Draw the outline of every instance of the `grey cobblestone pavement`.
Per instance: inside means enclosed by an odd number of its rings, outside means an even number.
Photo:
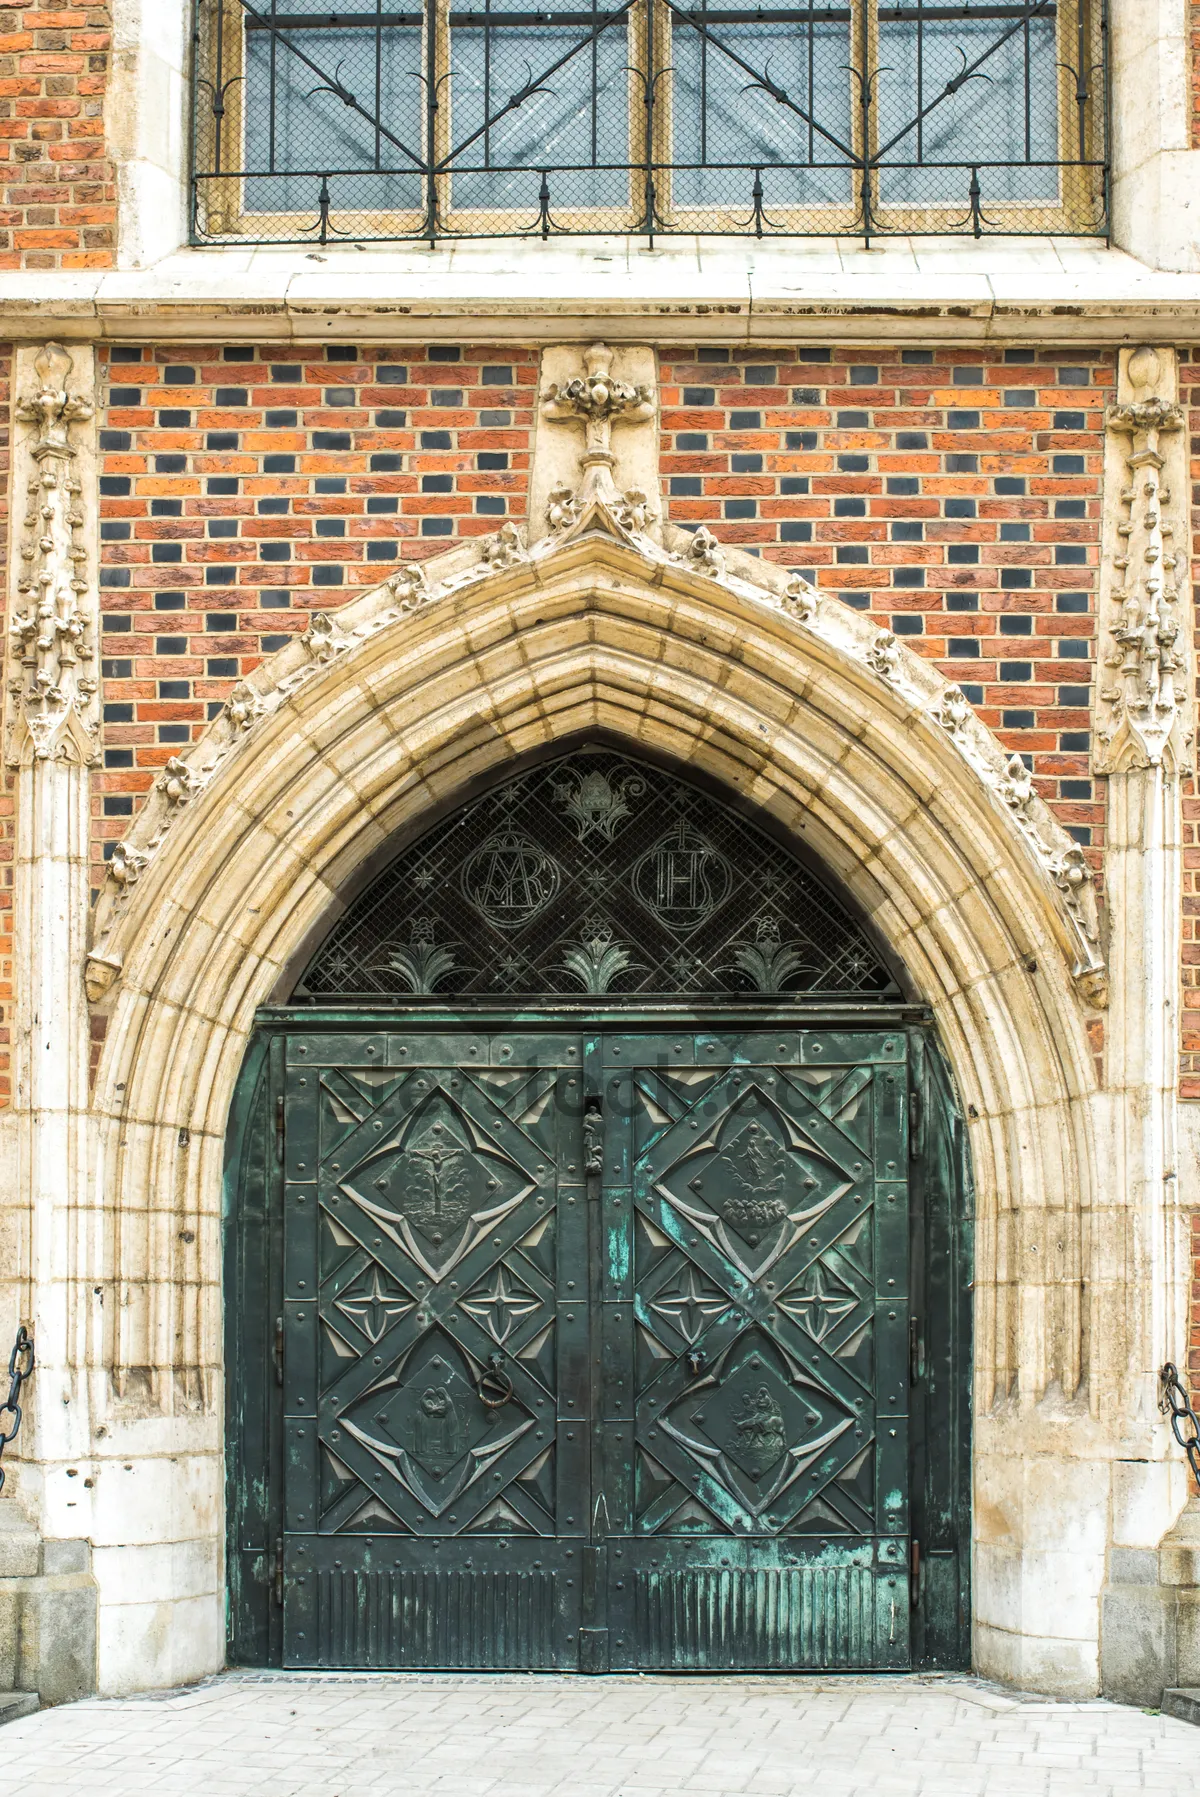
[[[24,1797],[340,1797],[867,1797],[1118,1797],[1145,1790],[1180,1797],[1193,1792],[1199,1731],[1179,1721],[1099,1702],[1055,1703],[960,1678],[576,1678],[482,1675],[350,1676],[229,1674],[189,1689],[126,1700],[86,1701],[10,1723],[0,1739],[0,1789]]]

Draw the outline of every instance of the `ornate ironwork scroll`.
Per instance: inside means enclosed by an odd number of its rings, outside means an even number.
[[[299,993],[313,997],[561,994],[795,994],[896,996],[894,980],[859,924],[811,872],[743,818],[676,776],[607,751],[580,752],[533,769],[472,803],[411,846],[352,903],[306,972]]]
[[[770,7],[744,0],[614,0],[533,12],[524,0],[411,0],[407,9],[371,0],[196,0],[193,222],[195,240],[315,242],[632,232],[648,237],[714,231],[758,236],[1029,233],[1105,234],[1108,204],[1106,0],[798,0]]]

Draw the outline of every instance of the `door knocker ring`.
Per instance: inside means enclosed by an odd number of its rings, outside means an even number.
[[[482,1403],[490,1409],[499,1409],[508,1403],[514,1395],[513,1379],[503,1370],[501,1354],[493,1353],[480,1374],[477,1384],[477,1392]]]

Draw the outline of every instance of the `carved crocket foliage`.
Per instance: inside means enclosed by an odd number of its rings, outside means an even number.
[[[573,488],[565,482],[558,482],[552,489],[548,497],[546,509],[547,522],[552,533],[559,533],[569,528],[577,521],[579,514],[578,502]]]
[[[507,570],[528,560],[528,555],[520,529],[513,521],[506,521],[495,535],[484,542],[483,559],[490,570]]]
[[[890,630],[880,629],[866,654],[867,664],[880,680],[890,684],[896,678],[900,664],[900,649],[896,638]]]
[[[264,709],[263,700],[256,690],[246,682],[240,681],[232,690],[226,702],[224,713],[235,733],[242,733],[250,729]]]
[[[1073,948],[1073,972],[1085,997],[1103,1003],[1104,977],[1089,868],[1034,791],[1031,774],[1019,757],[1005,757],[959,687],[942,687],[926,662],[912,655],[892,636],[833,599],[824,599],[797,574],[785,580],[735,549],[726,550],[707,527],[688,532],[667,527],[665,544],[639,530],[635,512],[647,503],[643,493],[629,493],[611,507],[594,495],[580,526],[600,508],[629,507],[629,525],[612,530],[605,555],[619,555],[631,581],[640,575],[660,590],[675,583],[694,600],[707,589],[722,588],[723,614],[752,620],[758,607],[803,625],[809,646],[832,665],[869,667],[910,710],[912,724],[935,725],[1013,826],[1043,872],[1049,904],[1056,907]],[[233,691],[219,719],[184,759],[170,761],[130,843],[120,845],[112,860],[105,904],[119,909],[182,812],[260,732],[251,726],[280,712],[302,688],[328,678],[330,663],[359,654],[383,632],[402,627],[406,613],[436,602],[450,613],[485,603],[488,578],[526,570],[539,584],[553,581],[556,557],[574,566],[579,541],[570,523],[527,548],[515,523],[506,523],[498,535],[397,571],[381,587],[346,606],[338,620],[317,613],[304,636]],[[565,512],[575,496],[566,489],[555,496]]]
[[[819,595],[817,590],[800,575],[794,573],[789,578],[780,602],[782,609],[799,622],[810,625],[816,623],[819,606]]]
[[[655,522],[657,515],[651,503],[649,495],[641,488],[634,487],[626,490],[617,513],[618,522],[627,530],[636,533],[644,533],[651,524]]]
[[[315,662],[324,666],[349,646],[349,640],[329,613],[319,612],[313,615],[301,640]]]
[[[724,577],[726,570],[725,556],[720,542],[706,526],[701,525],[692,535],[684,551],[674,558],[685,563],[689,569],[719,579]]]
[[[191,766],[178,757],[171,757],[165,765],[162,774],[156,784],[157,790],[164,795],[170,807],[177,808],[188,804],[203,787],[203,781]]]
[[[97,597],[86,539],[86,496],[79,470],[79,445],[74,427],[92,419],[92,401],[69,388],[74,360],[60,344],[49,343],[34,358],[35,383],[19,393],[15,409],[17,420],[31,429],[18,446],[18,454],[29,471],[20,531],[17,591],[9,629],[11,649],[6,757],[10,765],[65,757],[88,765],[98,760],[96,649]]]
[[[417,610],[429,603],[433,595],[423,562],[409,562],[396,572],[387,583],[387,588],[397,602],[399,611],[404,614]]]
[[[1184,515],[1184,413],[1179,405],[1159,394],[1167,372],[1157,351],[1143,347],[1130,356],[1126,371],[1133,400],[1110,408],[1107,417],[1109,443],[1118,449],[1106,457],[1106,557],[1101,608],[1101,643],[1097,687],[1096,771],[1104,773],[1157,766],[1179,767],[1190,735],[1190,608],[1187,603]],[[1174,478],[1168,463],[1179,463]]]

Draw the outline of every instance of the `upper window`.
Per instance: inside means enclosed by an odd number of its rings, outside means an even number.
[[[594,0],[571,9],[528,11],[528,0],[412,0],[408,11],[387,0],[303,0],[197,0],[193,230],[196,241],[325,242],[630,231],[647,236],[713,232],[761,235],[1107,233],[1106,0],[806,0],[775,6],[736,0],[691,5],[672,0]]]

